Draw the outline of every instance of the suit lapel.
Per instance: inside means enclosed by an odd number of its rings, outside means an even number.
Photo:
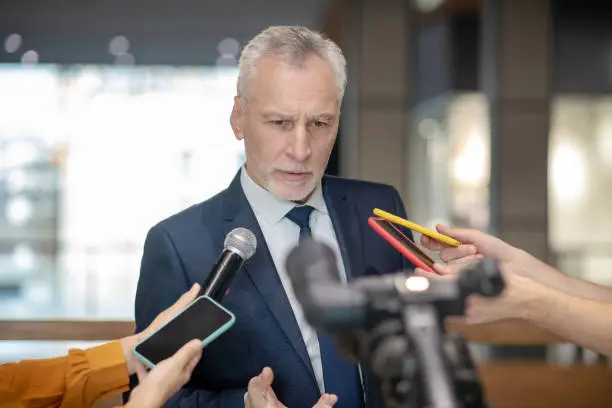
[[[316,379],[303,338],[284,288],[278,274],[260,227],[242,189],[239,172],[230,185],[226,193],[223,204],[224,220],[224,226],[223,237],[217,237],[218,242],[223,242],[225,235],[234,228],[243,227],[252,231],[257,239],[257,248],[254,255],[244,265],[245,274],[250,278],[270,312],[278,324],[305,366],[316,385]]]
[[[342,186],[338,186],[333,177],[325,177],[323,183],[323,193],[337,239],[344,265],[346,274],[349,281],[364,274],[365,260],[363,253],[362,225],[366,225],[367,219],[362,221],[357,208],[355,204],[348,199]]]
[[[341,253],[348,281],[364,275],[366,271],[363,240],[363,229],[367,222],[367,216],[362,218],[356,203],[353,201],[349,200],[342,186],[338,185],[333,177],[324,177],[324,196],[336,235]],[[364,392],[366,396],[366,408],[379,405],[375,402],[379,397],[375,387],[372,387],[371,381],[367,376],[365,371],[362,371]]]

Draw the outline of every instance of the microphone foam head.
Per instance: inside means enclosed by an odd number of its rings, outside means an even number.
[[[229,232],[226,237],[224,243],[224,249],[230,250],[239,254],[244,260],[248,260],[255,253],[257,245],[257,239],[253,232],[248,229],[242,227],[238,227]]]
[[[331,247],[321,242],[309,238],[303,241],[291,250],[286,259],[285,265],[289,276],[292,281],[300,282],[304,281],[313,282],[330,282],[335,283],[340,281],[336,263],[337,259],[335,254]]]

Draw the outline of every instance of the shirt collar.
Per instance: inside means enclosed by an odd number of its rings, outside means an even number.
[[[294,202],[277,198],[268,191],[256,183],[248,174],[244,165],[241,168],[240,180],[245,196],[256,213],[272,223],[278,223],[284,218],[289,211],[299,205]],[[324,198],[322,192],[321,183],[318,183],[313,193],[309,199],[304,205],[311,205],[315,210],[324,214],[328,213]]]

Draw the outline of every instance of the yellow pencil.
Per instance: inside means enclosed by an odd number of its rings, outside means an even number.
[[[376,207],[373,211],[374,214],[389,221],[403,226],[407,228],[418,232],[431,238],[436,240],[447,244],[451,246],[457,247],[461,245],[459,241],[447,236],[431,230],[415,223],[392,214],[377,208]]]

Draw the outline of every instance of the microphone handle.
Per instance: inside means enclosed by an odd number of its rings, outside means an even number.
[[[240,268],[244,260],[238,253],[225,249],[221,254],[202,287],[199,295],[207,296],[218,302],[224,297],[237,272]]]

